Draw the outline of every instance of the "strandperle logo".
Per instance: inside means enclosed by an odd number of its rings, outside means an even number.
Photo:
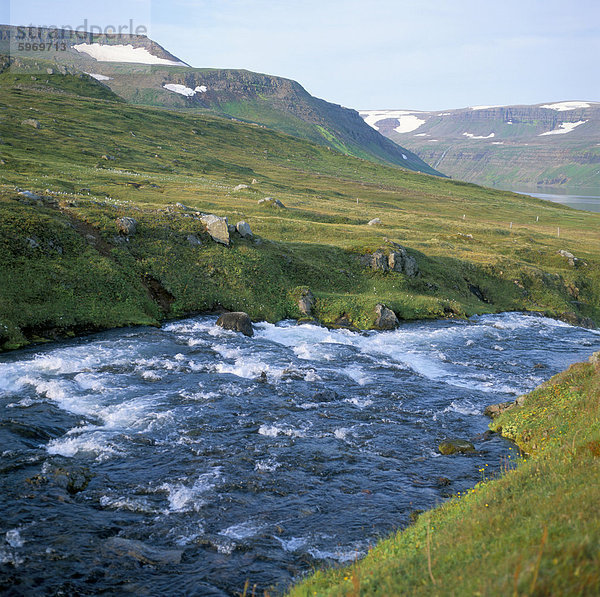
[[[7,30],[2,33],[3,39],[11,39],[17,41],[54,39],[55,40],[80,40],[87,39],[92,35],[103,35],[109,37],[117,37],[123,35],[148,35],[148,28],[144,25],[136,25],[132,18],[127,24],[102,26],[90,24],[86,18],[83,23],[74,27],[70,25],[63,25],[59,26],[53,25],[36,25],[18,26],[13,30]]]

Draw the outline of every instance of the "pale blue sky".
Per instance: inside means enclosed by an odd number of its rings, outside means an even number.
[[[149,27],[151,37],[171,52],[193,66],[240,68],[296,79],[313,95],[353,108],[438,110],[475,105],[534,103],[573,99],[600,101],[600,0],[373,0],[369,3],[352,0],[297,0],[293,1],[241,0],[116,0],[94,1],[0,0],[4,2],[2,20],[13,24],[70,25],[74,27],[84,22],[99,26],[126,24],[130,20]]]

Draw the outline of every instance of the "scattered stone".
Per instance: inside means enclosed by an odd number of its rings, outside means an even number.
[[[104,546],[106,550],[118,556],[128,556],[144,564],[155,565],[160,564],[164,565],[171,564],[180,564],[183,550],[164,550],[150,546],[140,541],[136,540],[127,539],[120,537],[111,537],[106,541]]]
[[[535,363],[533,366],[534,369],[545,369],[546,367],[546,365],[542,363]]]
[[[46,71],[48,75],[50,75],[54,74],[54,72],[52,68],[47,68]]]
[[[41,200],[40,196],[28,190],[24,190],[17,193],[20,195],[32,200],[36,201]]]
[[[191,211],[192,208],[189,207],[179,202],[178,202],[174,205],[184,211]]]
[[[253,178],[251,182],[252,185],[259,184],[259,181],[257,179]]]
[[[248,223],[244,221],[241,221],[236,224],[236,229],[239,234],[244,238],[252,238],[253,236],[251,229]]]
[[[203,214],[200,219],[206,227],[208,233],[214,241],[225,245],[229,247],[230,241],[230,236],[228,224],[226,217],[221,217],[211,214]]]
[[[186,237],[186,239],[190,246],[195,247],[197,247],[202,246],[202,242],[196,235],[192,234],[191,234]]]
[[[217,321],[216,324],[224,329],[240,332],[246,336],[251,337],[254,333],[252,323],[249,316],[244,312],[229,312],[231,313],[226,313],[220,316]]]
[[[298,307],[303,316],[312,317],[312,311],[315,305],[315,297],[309,289],[301,291],[303,292],[298,300]]]
[[[235,186],[233,190],[236,191],[244,190],[249,188],[248,185],[244,184],[237,184],[239,185]]]
[[[39,241],[40,240],[35,237],[27,237],[26,240],[29,245],[30,248],[34,249],[39,248],[40,244],[39,245]]]
[[[120,235],[128,237],[134,235],[137,229],[137,222],[134,218],[128,217],[123,217],[116,220],[117,229]]]
[[[449,455],[457,453],[470,453],[475,452],[475,446],[470,442],[465,440],[457,439],[452,439],[441,442],[438,447],[439,452],[444,455]]]
[[[24,126],[28,126],[32,127],[36,129],[41,129],[42,127],[41,123],[38,120],[34,119],[25,119],[20,123]]]
[[[585,265],[585,262],[583,262],[578,258],[568,251],[564,250],[559,250],[558,254],[567,259],[569,264],[571,267],[575,267],[581,265]]]
[[[374,327],[381,330],[390,330],[395,329],[398,325],[398,319],[393,311],[382,304],[377,304],[375,308],[376,318],[374,323]]]
[[[379,218],[374,218],[368,222],[368,225],[371,226],[381,225],[382,223],[381,219]]]
[[[285,208],[285,206],[280,200],[272,198],[273,197],[268,197],[258,200],[258,205],[263,205],[269,207]]]
[[[108,161],[112,161],[116,159],[115,157],[110,155],[104,154],[100,158]]]
[[[589,362],[594,366],[596,370],[600,370],[600,351],[593,353],[589,358]]]
[[[228,229],[230,237],[237,232],[236,226],[232,224],[228,224]]]

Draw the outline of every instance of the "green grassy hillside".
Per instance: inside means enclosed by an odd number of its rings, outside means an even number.
[[[207,115],[127,105],[85,74],[33,76],[0,73],[0,345],[8,349],[42,338],[121,325],[156,323],[165,318],[218,308],[247,311],[255,320],[301,316],[295,301],[300,288],[309,287],[317,298],[314,316],[328,325],[342,319],[364,329],[374,325],[376,304],[384,303],[401,318],[456,317],[501,310],[541,310],[574,322],[600,322],[600,217],[529,198],[434,177],[347,156],[335,150],[258,126]],[[403,245],[419,264],[419,276],[373,271],[360,264],[362,254],[389,247],[388,239]],[[230,248],[213,243],[207,235],[195,211],[207,212],[249,222],[258,240],[235,238]],[[139,221],[134,237],[120,237],[115,220],[128,215]],[[263,207],[257,201],[268,196],[281,200],[286,208]],[[569,250],[579,259],[573,266],[558,250]],[[21,195],[18,188],[34,192],[39,198]],[[380,226],[367,225],[372,218],[381,218]],[[240,182],[249,187],[233,191]]]
[[[280,77],[237,69],[192,68],[168,52],[158,44],[144,35],[113,35],[95,34],[56,29],[19,27],[0,25],[0,54],[12,57],[11,71],[31,76],[45,75],[49,72],[77,74],[89,73],[102,79],[102,85],[133,104],[165,107],[183,111],[206,112],[257,123],[331,148],[353,156],[402,166],[406,169],[440,175],[414,153],[397,145],[367,126],[356,111],[313,97],[297,82]],[[124,47],[128,45],[145,52],[146,60],[161,59],[163,64],[151,64],[98,60],[87,52],[92,45],[108,48],[112,46]],[[165,85],[179,85],[188,90],[187,96],[168,89]]]
[[[515,440],[523,451],[522,457],[515,454],[512,464],[498,480],[487,479],[482,468],[482,481],[465,495],[455,497],[440,507],[421,515],[414,525],[375,546],[363,560],[350,567],[319,572],[291,591],[290,596],[427,595],[432,596],[480,595],[597,595],[600,591],[600,521],[597,510],[600,494],[600,353],[596,353],[595,363],[581,363],[556,376],[526,397],[523,405],[509,410],[491,424],[491,428]]]

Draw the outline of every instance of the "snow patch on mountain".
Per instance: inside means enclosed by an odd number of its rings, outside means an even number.
[[[468,132],[464,132],[463,135],[471,139],[486,139],[495,137],[495,133],[493,132],[486,136],[479,136]]]
[[[145,48],[141,47],[136,48],[131,44],[123,45],[121,44],[111,45],[96,43],[91,44],[83,43],[72,46],[77,52],[86,54],[100,62],[117,62],[147,64],[177,66],[188,66],[184,63],[156,57]]]
[[[367,124],[376,130],[379,130],[377,123],[383,120],[394,119],[398,120],[399,126],[402,127],[401,120],[410,116],[413,118],[405,120],[406,123],[405,127],[412,126],[407,123],[411,122],[414,126],[414,119],[419,120],[414,114],[419,114],[419,111],[401,110],[369,110],[367,111],[360,111],[359,113],[363,118]],[[424,120],[419,124],[408,130],[397,131],[399,132],[410,132],[410,130],[414,130],[424,122]]]
[[[184,85],[178,84],[166,84],[162,86],[168,90],[188,97],[192,97],[198,93],[204,93],[207,91],[207,87],[203,85],[198,86],[194,89],[189,88]]]
[[[86,73],[88,72],[84,73],[95,79],[99,81],[104,81],[111,80],[112,78],[101,74],[91,73]]]
[[[547,132],[541,133],[539,136],[553,135],[569,133],[577,127],[587,122],[587,120],[581,120],[583,121],[561,123],[558,128]]]
[[[542,108],[550,109],[558,111],[566,111],[578,109],[583,108],[587,108],[591,107],[589,103],[585,102],[577,101],[568,101],[564,102],[561,102],[539,106]],[[543,134],[549,134],[548,132]]]

